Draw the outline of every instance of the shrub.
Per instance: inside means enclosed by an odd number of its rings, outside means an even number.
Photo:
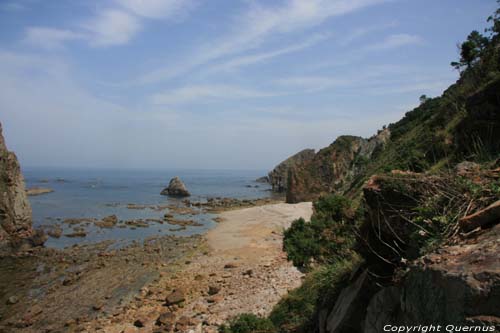
[[[339,259],[349,257],[354,240],[354,221],[351,203],[347,198],[337,195],[332,195],[321,198],[313,204],[315,212],[311,219],[310,223],[305,222],[303,218],[294,221],[289,229],[285,231],[284,236],[283,248],[287,253],[288,259],[292,261],[295,266],[304,269],[308,269],[313,260],[319,263],[329,263]]]
[[[253,314],[242,314],[230,321],[229,326],[222,325],[219,329],[219,333],[275,333],[276,331],[273,324],[269,319],[265,318],[261,318]]]

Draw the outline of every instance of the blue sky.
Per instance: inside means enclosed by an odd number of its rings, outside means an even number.
[[[457,45],[473,29],[483,31],[486,19],[497,6],[494,0],[296,0],[285,1],[243,0],[110,0],[106,1],[68,0],[1,0],[0,5],[0,117],[7,142],[25,166],[109,167],[131,168],[269,169],[288,156],[304,148],[319,148],[329,145],[338,135],[350,134],[368,137],[385,124],[397,121],[407,111],[416,106],[420,95],[437,96],[458,77],[449,64],[457,58]]]

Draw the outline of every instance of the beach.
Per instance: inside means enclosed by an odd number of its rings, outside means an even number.
[[[38,248],[16,256],[3,258],[1,277],[4,302],[8,304],[0,322],[1,328],[25,332],[82,331],[87,332],[153,332],[159,328],[172,327],[181,332],[217,332],[217,327],[238,314],[253,313],[261,316],[269,314],[275,304],[290,290],[299,286],[303,275],[287,261],[282,248],[282,232],[297,218],[309,219],[312,213],[312,204],[308,202],[296,204],[277,203],[267,204],[257,201],[256,206],[245,208],[231,208],[216,215],[217,225],[205,234],[182,237],[167,235],[148,238],[143,243],[135,242],[127,247],[113,248],[113,241],[76,245],[66,249]]]
[[[87,329],[99,327],[101,332],[151,332],[158,328],[157,321],[163,314],[172,312],[174,316],[168,321],[182,332],[203,332],[217,332],[217,326],[234,316],[243,313],[253,313],[259,315],[267,315],[275,304],[290,290],[299,286],[303,275],[287,261],[282,249],[282,231],[295,219],[302,217],[308,219],[312,213],[312,203],[306,202],[298,204],[289,204],[281,203],[228,211],[220,214],[222,221],[205,236],[200,249],[184,262],[174,274],[166,274],[145,288],[130,309],[116,316],[102,318],[88,324]],[[179,291],[185,300],[181,303],[165,306],[165,299]]]

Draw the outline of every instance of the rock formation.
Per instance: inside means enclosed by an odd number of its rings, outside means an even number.
[[[288,175],[287,202],[292,203],[317,199],[320,195],[329,193],[336,191],[346,190],[349,185],[354,183],[356,179],[376,150],[380,148],[388,141],[390,134],[389,129],[384,129],[376,135],[369,139],[353,136],[340,136],[328,147],[322,149],[310,159],[295,164],[287,169]]]
[[[456,175],[444,176],[433,176],[409,172],[394,172],[390,175],[373,176],[364,188],[364,200],[366,204],[366,217],[360,229],[358,251],[363,255],[364,265],[351,275],[350,283],[340,291],[333,307],[320,309],[317,313],[327,313],[317,318],[319,332],[333,333],[342,332],[362,332],[369,333],[384,332],[384,325],[458,325],[499,327],[500,321],[499,297],[500,293],[500,219],[498,213],[499,204],[493,196],[483,203],[485,196],[474,205],[466,194],[460,198],[460,192],[455,192],[450,179],[456,179]],[[445,197],[453,193],[458,207],[469,205],[470,214],[456,222],[446,242],[434,250],[422,254],[422,242],[433,238],[415,222],[415,213],[419,203],[441,195]],[[471,181],[484,188],[500,179],[500,173],[496,169],[469,174]],[[433,224],[440,223],[438,219],[425,221],[425,229],[432,230]],[[447,209],[454,209],[452,205],[447,204]]]
[[[185,185],[180,179],[179,177],[175,177],[170,180],[168,187],[163,190],[162,190],[161,194],[163,195],[167,195],[177,197],[185,197],[190,196],[190,194]]]
[[[288,187],[288,178],[289,170],[299,165],[301,165],[313,159],[315,155],[315,151],[312,149],[305,149],[288,158],[275,167],[268,175],[268,180],[274,192],[285,192]]]
[[[2,133],[1,123],[0,125],[0,246],[2,247],[10,243],[17,244],[24,239],[32,238],[36,234],[32,228],[32,214],[30,205],[26,193],[24,181],[16,155],[12,152],[8,151]]]

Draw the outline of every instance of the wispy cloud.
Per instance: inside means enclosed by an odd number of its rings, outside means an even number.
[[[196,3],[192,0],[115,0],[116,3],[138,16],[154,19],[169,18],[177,19],[182,17],[195,7]]]
[[[191,85],[155,94],[150,97],[151,104],[164,105],[181,104],[201,102],[206,103],[218,100],[237,99],[259,98],[277,96],[277,93],[272,93],[230,85],[225,85],[212,84],[208,85]]]
[[[264,62],[276,57],[291,53],[297,52],[303,50],[328,39],[332,34],[316,34],[304,41],[279,49],[267,52],[237,57],[230,60],[221,64],[215,65],[211,67],[210,72],[221,71],[226,71],[238,69],[238,68],[255,64]]]
[[[185,73],[199,66],[223,57],[236,54],[253,49],[259,46],[271,36],[278,34],[285,34],[315,27],[332,17],[341,16],[373,5],[383,3],[389,0],[311,0],[307,1],[297,0],[287,1],[284,6],[265,6],[253,3],[245,12],[235,17],[235,23],[232,29],[233,33],[201,46],[190,58],[174,67],[170,66],[166,68],[158,68],[139,77],[137,83],[144,84],[170,79]]]
[[[141,29],[141,25],[138,19],[134,16],[123,11],[113,9],[111,10],[106,10],[100,13],[95,17],[82,25],[89,33],[89,43],[94,46],[104,46],[125,44],[131,40]]]
[[[89,45],[101,47],[109,46],[122,45],[129,42],[142,30],[144,23],[143,21],[149,19],[159,19],[177,21],[181,20],[189,11],[195,7],[195,0],[114,0],[111,6],[98,9],[93,17],[88,18],[79,23],[76,28],[66,29],[43,27],[27,27],[25,40],[33,45],[45,48],[61,48],[65,42],[75,40],[85,40]]]
[[[40,47],[47,49],[61,48],[65,42],[87,38],[84,34],[71,31],[72,30],[65,30],[52,28],[40,27],[27,27],[24,42]]]
[[[388,36],[383,40],[381,42],[369,45],[365,49],[371,51],[376,50],[386,50],[408,45],[416,45],[423,44],[424,41],[422,37],[416,35],[401,33],[403,34],[395,34]]]

